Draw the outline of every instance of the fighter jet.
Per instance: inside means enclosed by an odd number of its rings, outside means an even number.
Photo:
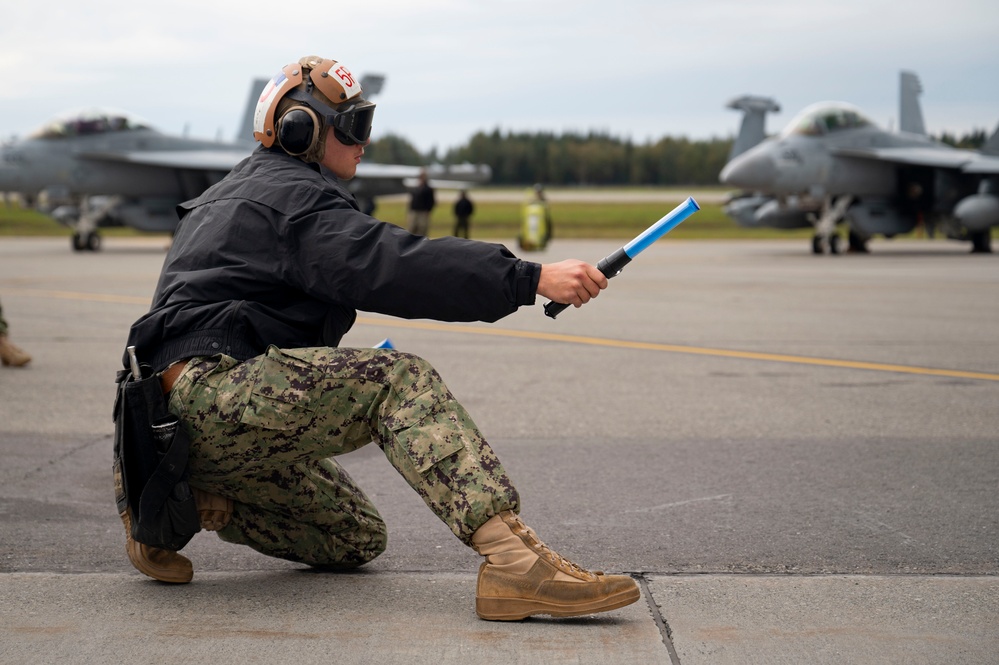
[[[126,225],[143,231],[174,232],[178,219],[174,209],[179,202],[195,197],[220,179],[255,148],[251,125],[256,102],[268,79],[254,80],[236,139],[231,142],[201,140],[162,133],[137,116],[123,111],[99,108],[71,112],[56,117],[25,138],[0,145],[0,192],[15,193],[73,230],[72,247],[76,250],[99,250],[98,227]],[[364,210],[373,210],[375,196],[404,193],[416,183],[422,167],[361,163],[354,179],[346,184]],[[491,175],[487,165],[444,166],[436,165],[425,168],[435,186],[457,188],[488,181]],[[368,97],[379,92],[385,77],[366,75],[360,82]]]
[[[891,133],[875,126],[858,108],[843,102],[821,102],[805,108],[780,133],[734,155],[719,174],[720,182],[746,190],[727,204],[725,211],[742,226],[788,228],[811,227],[815,230],[812,241],[812,253],[840,253],[836,224],[843,222],[848,226],[849,249],[866,253],[868,239],[877,234],[890,237],[911,231],[921,224],[930,231],[940,227],[948,238],[972,242],[972,252],[991,252],[991,227],[999,225],[999,127],[979,152],[957,149],[927,137],[917,96],[922,90],[915,73],[902,71],[900,79],[900,131]],[[777,110],[774,101],[756,97],[757,103],[749,105],[732,102],[730,106],[761,117],[769,110]]]

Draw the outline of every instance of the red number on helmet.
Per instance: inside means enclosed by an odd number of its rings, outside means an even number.
[[[351,73],[343,66],[339,66],[334,72],[347,86],[349,88],[353,88],[356,84]]]

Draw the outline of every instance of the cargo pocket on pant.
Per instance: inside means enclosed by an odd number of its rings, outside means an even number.
[[[423,477],[440,462],[463,451],[465,447],[463,426],[452,417],[443,405],[436,403],[429,405],[420,398],[430,395],[430,390],[394,413],[393,418],[397,424],[393,432],[399,452],[407,456],[418,473]]]
[[[285,353],[272,345],[264,355],[250,362],[256,365],[248,377],[248,384],[241,392],[246,404],[234,410],[232,403],[225,408],[234,416],[238,414],[238,423],[251,427],[275,430],[296,430],[308,427],[314,421],[316,414],[311,402],[311,393],[323,379],[323,373],[308,362]]]

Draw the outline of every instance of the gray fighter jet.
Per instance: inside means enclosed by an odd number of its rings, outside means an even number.
[[[99,250],[98,227],[122,225],[153,232],[173,232],[178,222],[174,208],[179,202],[195,197],[220,179],[256,147],[252,131],[253,111],[267,79],[254,80],[237,137],[233,142],[200,140],[164,134],[133,114],[109,109],[92,109],[60,115],[25,138],[0,145],[0,192],[20,194],[22,198],[73,230],[72,245],[75,250]],[[362,163],[348,186],[364,210],[373,210],[375,196],[404,193],[416,184],[422,167],[415,166]],[[426,168],[433,186],[457,188],[488,181],[491,175],[487,165],[442,166],[436,165]],[[378,93],[385,77],[368,74],[360,83],[368,96]]]
[[[901,72],[899,132],[889,132],[876,127],[858,108],[842,102],[822,102],[803,109],[780,134],[747,148],[761,133],[755,129],[768,111],[779,109],[774,101],[764,98],[739,98],[728,105],[744,111],[743,131],[752,117],[751,133],[738,139],[732,156],[719,175],[721,182],[745,190],[726,205],[725,210],[739,224],[746,227],[815,228],[811,251],[838,253],[840,248],[836,225],[847,224],[850,251],[866,252],[868,238],[878,234],[888,237],[911,231],[922,223],[929,233],[939,227],[948,238],[972,242],[972,252],[991,252],[991,227],[999,225],[999,127],[979,152],[953,148],[927,137],[918,98],[921,88],[916,74]]]

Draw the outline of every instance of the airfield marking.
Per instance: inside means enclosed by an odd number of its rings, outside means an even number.
[[[540,340],[616,348],[654,351],[807,365],[954,378],[990,381],[999,381],[999,374],[953,370],[860,361],[853,361],[768,353],[621,340],[595,337],[462,325],[358,316],[357,323],[361,324],[457,333]],[[5,288],[8,293],[21,293],[49,298],[148,305],[150,301],[148,297],[23,288]]]
[[[59,299],[134,304],[143,304],[148,306],[151,302],[149,297],[130,296],[110,294],[90,293],[55,290],[47,290],[15,287],[11,288],[5,288],[4,293],[21,293],[28,295]]]
[[[494,328],[463,326],[403,320],[384,319],[359,316],[356,323],[372,325],[386,325],[394,327],[531,339],[630,349],[660,351],[696,355],[754,360],[899,373],[992,381],[999,381],[999,374],[942,369],[860,361],[853,361],[757,352],[741,351],[700,347],[620,340],[605,338]]]

